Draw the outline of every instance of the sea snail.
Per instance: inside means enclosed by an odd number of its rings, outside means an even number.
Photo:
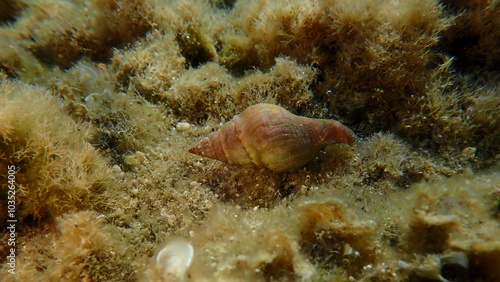
[[[291,171],[303,166],[316,156],[319,151],[332,144],[341,143],[346,143],[353,147],[355,138],[354,134],[349,128],[334,120],[308,118],[295,115],[281,107],[273,104],[260,103],[249,107],[225,124],[216,132],[212,133],[188,151],[191,153],[218,160],[227,163],[245,165],[252,164],[278,172]]]

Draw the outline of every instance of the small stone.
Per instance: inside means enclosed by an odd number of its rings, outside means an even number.
[[[125,173],[122,170],[120,166],[116,165],[115,164],[112,168],[112,170],[114,174],[117,179],[123,179],[125,177]]]
[[[146,158],[145,154],[139,151],[138,151],[133,155],[132,155],[125,157],[124,162],[127,165],[132,166],[136,166],[140,164],[146,160]]]
[[[176,129],[179,131],[186,131],[190,129],[191,125],[189,123],[185,122],[178,122],[176,125]]]
[[[470,159],[474,159],[476,152],[477,148],[473,147],[467,147],[462,150],[462,155],[467,158]]]

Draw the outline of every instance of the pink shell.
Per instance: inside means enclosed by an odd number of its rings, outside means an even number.
[[[216,132],[212,133],[188,151],[205,157],[219,160],[226,163],[246,165],[251,164],[278,172],[295,170],[303,166],[316,156],[319,151],[329,145],[339,143],[346,143],[353,147],[355,136],[351,130],[335,120],[315,119],[297,116],[276,105],[262,103],[251,106],[228,122]]]

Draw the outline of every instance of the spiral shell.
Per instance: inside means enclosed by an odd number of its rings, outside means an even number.
[[[253,164],[259,167],[264,167],[277,172],[292,171],[303,166],[316,156],[320,150],[331,144],[341,143],[354,144],[355,136],[351,130],[335,120],[315,119],[297,116],[276,105],[262,103],[251,106],[225,124],[216,132],[212,133],[188,151],[192,153],[227,163],[244,165]]]

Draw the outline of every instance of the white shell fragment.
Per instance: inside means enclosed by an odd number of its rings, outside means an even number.
[[[174,239],[167,244],[162,250],[160,250],[156,257],[156,266],[161,271],[162,281],[183,281],[185,276],[186,271],[189,267],[193,258],[194,252],[192,245],[183,239]]]

